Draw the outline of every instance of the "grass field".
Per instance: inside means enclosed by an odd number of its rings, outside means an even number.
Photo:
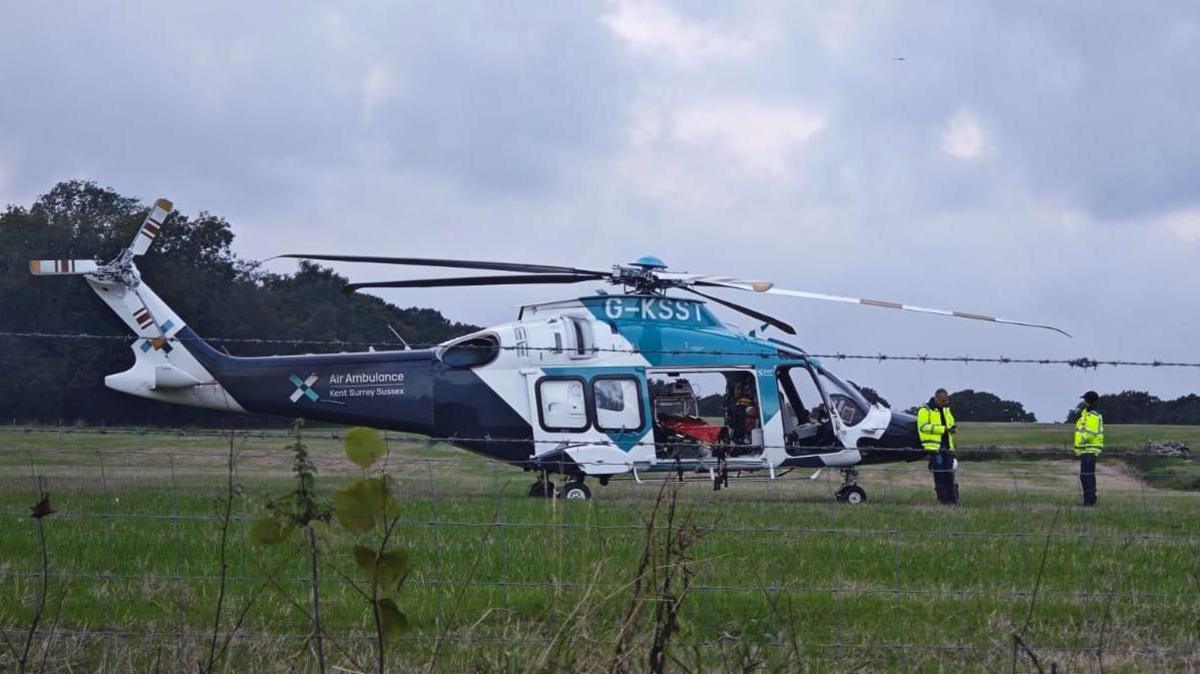
[[[863,470],[869,503],[855,508],[833,504],[836,476],[742,480],[717,493],[704,481],[681,484],[672,537],[686,520],[699,538],[688,551],[691,586],[679,606],[679,630],[669,642],[670,668],[680,671],[993,671],[1010,668],[1016,632],[1050,671],[1148,671],[1196,671],[1200,666],[1200,493],[1153,487],[1122,459],[1101,461],[1101,506],[1079,509],[1074,464],[1068,460],[1015,458],[1003,450],[989,461],[963,461],[961,508],[935,507],[928,473],[918,463]],[[49,614],[37,643],[50,643],[47,671],[194,671],[206,658],[220,585],[220,542],[229,446],[221,437],[166,434],[0,433],[0,624],[19,646],[35,602],[39,563],[36,532],[27,511],[40,478],[58,512],[44,520],[50,563]],[[412,628],[391,650],[394,671],[609,671],[647,538],[645,523],[660,487],[616,480],[587,503],[526,499],[530,475],[444,446],[397,441],[388,460],[403,505],[396,539],[409,555],[413,572],[397,599]],[[245,607],[245,621],[218,665],[228,671],[316,671],[306,649],[306,559],[299,544],[265,548],[246,542],[247,521],[262,512],[265,498],[291,488],[284,437],[237,438],[223,631]],[[370,668],[370,612],[337,573],[353,574],[350,535],[332,532],[322,541],[322,601],[327,630],[338,643],[325,647],[330,663],[354,672]],[[960,435],[979,447],[1037,449],[1061,448],[1070,431],[1063,426],[964,424]],[[325,494],[359,475],[326,430],[307,434]],[[662,597],[650,597],[630,629],[633,671],[644,670]],[[1139,446],[1148,436],[1200,443],[1200,428],[1108,427],[1110,446]],[[659,560],[668,540],[661,508],[653,548]],[[1020,655],[1018,671],[1033,671],[1027,656]],[[0,654],[0,672],[13,662]]]
[[[962,445],[974,447],[1019,448],[1056,448],[1070,453],[1074,427],[1070,424],[962,422],[958,440]],[[1180,426],[1127,424],[1123,425],[1107,424],[1105,428],[1106,447],[1111,450],[1123,450],[1140,449],[1149,440],[1162,441],[1166,440],[1181,441],[1200,450],[1200,426]]]

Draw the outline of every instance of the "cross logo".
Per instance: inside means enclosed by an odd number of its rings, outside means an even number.
[[[296,388],[289,398],[292,403],[296,403],[301,397],[305,397],[314,402],[318,401],[319,396],[312,387],[315,382],[318,381],[318,376],[312,373],[307,379],[301,380],[296,374],[290,374],[289,379]]]

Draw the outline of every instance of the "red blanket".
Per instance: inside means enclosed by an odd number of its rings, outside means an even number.
[[[716,444],[723,426],[712,425],[698,417],[661,414],[659,418],[660,424],[676,433],[699,441],[706,444]]]

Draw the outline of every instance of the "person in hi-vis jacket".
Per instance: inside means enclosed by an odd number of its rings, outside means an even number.
[[[1095,391],[1088,391],[1082,397],[1083,401],[1077,421],[1074,436],[1074,452],[1080,463],[1079,474],[1084,506],[1094,506],[1097,500],[1096,461],[1104,446],[1104,429],[1103,418],[1096,408],[1099,397]]]
[[[922,446],[929,455],[929,469],[933,473],[935,490],[939,503],[949,505],[958,504],[958,487],[955,481],[955,460],[954,456],[956,425],[949,404],[949,393],[944,389],[938,389],[928,403],[918,410],[917,421],[919,435]]]

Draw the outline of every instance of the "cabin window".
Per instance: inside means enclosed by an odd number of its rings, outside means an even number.
[[[537,396],[542,427],[548,431],[582,431],[587,429],[589,424],[585,394],[584,380],[575,378],[544,378],[537,383]]]
[[[596,424],[599,429],[605,431],[623,431],[640,430],[644,424],[640,391],[638,380],[632,377],[605,377],[596,379],[592,382]]]

